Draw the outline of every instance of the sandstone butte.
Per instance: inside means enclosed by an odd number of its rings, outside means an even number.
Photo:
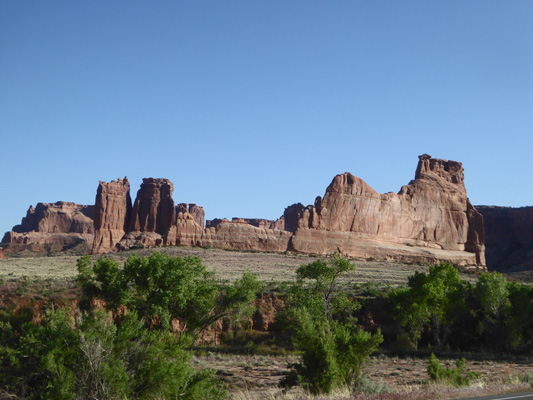
[[[31,205],[20,225],[13,227],[12,231],[6,233],[3,238],[2,243],[6,254],[13,251],[27,250],[37,253],[52,253],[65,251],[73,249],[79,252],[89,252],[93,243],[94,231],[93,214],[95,206],[80,205],[70,202],[61,201],[54,203],[38,203],[35,208]]]
[[[485,266],[485,252],[483,218],[467,198],[462,163],[434,158],[423,154],[419,159],[414,179],[397,193],[379,194],[363,181],[349,173],[337,175],[328,187],[323,197],[317,197],[313,205],[294,204],[286,208],[282,216],[277,220],[235,218],[231,221],[224,219],[208,220],[204,227],[204,209],[194,204],[175,204],[173,198],[173,184],[167,179],[145,178],[132,205],[130,195],[130,186],[127,178],[99,183],[94,209],[94,239],[91,243],[93,254],[138,247],[193,245],[226,249],[282,252],[287,251],[322,255],[335,252],[355,257],[431,263],[446,260],[461,265]],[[40,232],[33,225],[23,228],[22,236]],[[6,234],[3,243],[13,243],[14,231]],[[66,229],[68,224],[57,225],[59,230]]]

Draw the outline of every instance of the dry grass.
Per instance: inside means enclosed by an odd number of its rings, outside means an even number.
[[[468,370],[481,372],[482,378],[468,387],[458,388],[448,385],[430,382],[426,369],[429,362],[425,359],[417,359],[379,356],[371,359],[367,369],[367,376],[377,387],[381,381],[388,390],[384,393],[352,393],[346,389],[341,389],[327,396],[312,396],[306,393],[300,388],[295,388],[285,393],[277,385],[288,370],[287,365],[298,360],[297,356],[280,356],[276,357],[251,355],[252,356],[208,353],[206,355],[193,357],[193,362],[196,367],[214,369],[219,377],[225,382],[230,392],[230,398],[241,400],[301,400],[312,400],[354,399],[369,400],[373,399],[390,400],[406,399],[410,400],[443,399],[478,396],[489,394],[531,389],[531,385],[520,381],[519,376],[532,370],[527,362],[520,363],[508,361],[481,361],[469,360],[466,364]],[[453,360],[448,361],[453,365]]]
[[[259,279],[267,283],[276,282],[291,281],[295,279],[295,271],[300,265],[312,262],[317,258],[305,255],[241,252],[187,247],[165,247],[167,248],[149,249],[108,254],[122,264],[129,256],[136,253],[142,256],[147,256],[155,250],[175,256],[197,256],[202,258],[203,263],[208,270],[215,271],[218,279],[232,281],[240,277],[243,272],[249,271],[257,275]],[[19,279],[23,277],[40,280],[47,279],[59,279],[70,280],[75,278],[77,274],[76,266],[77,256],[52,256],[48,257],[18,258],[7,258],[0,261],[0,279],[7,280]],[[407,278],[416,271],[428,272],[428,266],[420,265],[410,265],[384,261],[355,260],[357,267],[356,271],[347,275],[344,279],[345,284],[351,285],[370,281],[383,286],[398,286],[407,282]],[[464,279],[476,279],[471,275],[464,275]],[[102,256],[90,256],[95,260]]]

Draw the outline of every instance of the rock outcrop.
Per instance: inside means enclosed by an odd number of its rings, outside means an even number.
[[[144,178],[138,193],[133,208],[129,231],[132,232],[136,231],[143,232],[154,232],[163,236],[167,234],[175,218],[175,209],[174,202],[172,198],[173,185],[168,179],[148,178]]]
[[[517,208],[489,206],[476,206],[476,208],[483,216],[485,230],[486,248],[486,259],[488,270],[504,271],[510,272],[533,269],[533,207],[523,207]]]
[[[94,228],[95,232],[92,250],[92,254],[101,254],[116,250],[116,245],[124,236],[127,232],[131,216],[132,204],[130,194],[130,185],[127,177],[106,183],[100,180],[95,201],[94,224]]]
[[[373,241],[376,245],[382,243],[387,257],[398,250],[396,246],[386,246],[389,244],[440,250],[447,252],[462,252],[453,257],[454,261],[463,264],[485,265],[482,217],[469,202],[463,180],[463,168],[460,162],[433,159],[428,155],[420,156],[414,180],[402,187],[398,194],[393,193],[379,194],[363,181],[349,173],[342,174],[335,177],[327,189],[323,198],[317,197],[314,206],[309,206],[302,211],[291,244],[291,250],[299,252],[316,252],[320,254],[337,251],[344,254],[367,257],[376,251],[369,252],[364,248],[375,247],[363,242]],[[443,255],[433,251],[436,260]]]
[[[198,206],[194,204],[181,203],[176,206],[176,216],[180,213],[185,214],[190,214],[197,225],[203,228],[205,224],[205,212],[203,207]]]
[[[264,229],[253,226],[241,219],[237,219],[233,221],[223,220],[214,227],[207,228],[204,233],[201,240],[201,245],[205,247],[212,247],[217,248],[248,251],[277,252],[283,252],[287,250],[292,234],[287,231],[276,229]]]
[[[205,216],[204,209],[194,204],[180,203],[175,207],[173,197],[173,185],[168,179],[156,178],[143,179],[134,204],[128,232],[122,239],[118,245],[119,249],[125,249],[135,247],[149,247],[165,245],[171,246],[182,245],[192,246],[200,245],[202,236],[204,232],[203,228]]]
[[[41,254],[51,254],[77,248],[79,253],[88,253],[92,245],[94,233],[93,218],[94,206],[83,205],[62,201],[54,203],[38,203],[35,208],[31,205],[26,215],[22,220],[21,224],[14,227],[12,231],[5,234],[2,243],[6,253],[17,252],[22,249]]]
[[[335,252],[354,257],[388,259],[411,262],[435,262],[446,260],[456,264],[485,266],[485,242],[482,216],[467,198],[462,163],[434,158],[423,154],[419,159],[414,179],[397,193],[379,194],[362,180],[349,173],[337,175],[328,187],[324,196],[316,198],[314,205],[306,206],[299,203],[288,206],[278,220],[251,218],[216,219],[207,222],[204,229],[205,210],[195,204],[175,203],[173,199],[173,184],[166,178],[145,178],[132,205],[127,177],[110,183],[100,182],[97,192],[93,228],[92,208],[61,202],[54,205],[38,205],[36,209],[31,208],[23,222],[3,239],[9,243],[31,244],[38,240],[45,243],[55,234],[68,235],[76,234],[94,236],[92,252],[96,254],[123,249],[142,247],[187,245],[251,251],[296,252],[322,255]],[[31,232],[39,237],[29,237]]]
[[[179,204],[174,208],[172,197],[173,185],[166,179],[145,179],[135,202],[130,231],[119,244],[121,248],[167,245],[189,245],[250,251],[294,252],[321,254],[336,252],[357,257],[429,262],[447,260],[457,264],[485,266],[483,217],[469,202],[464,184],[463,166],[459,162],[437,159],[424,154],[419,160],[414,179],[397,193],[379,194],[363,181],[348,172],[335,177],[323,197],[317,197],[314,206],[305,207],[300,203],[289,206],[278,220],[235,218],[210,220],[203,229],[203,210],[195,205]]]

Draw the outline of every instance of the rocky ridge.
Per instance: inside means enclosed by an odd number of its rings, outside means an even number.
[[[204,229],[205,214],[203,208],[194,204],[174,203],[173,196],[174,185],[166,178],[144,178],[133,205],[129,194],[130,186],[127,178],[99,183],[94,210],[94,239],[91,243],[92,253],[97,254],[129,248],[186,245],[240,250],[282,252],[288,251],[321,255],[336,252],[355,257],[386,259],[411,262],[434,262],[445,259],[461,265],[485,266],[483,218],[467,198],[462,163],[432,158],[428,155],[421,155],[419,160],[414,179],[397,193],[379,194],[362,180],[349,173],[337,175],[328,187],[323,197],[317,197],[313,206],[294,204],[286,208],[282,216],[277,220],[235,218],[231,221],[224,219],[208,220]],[[41,224],[70,235],[82,225],[53,222],[60,219],[50,217]],[[23,221],[24,229],[35,229],[35,209]],[[12,232],[5,235],[9,240]]]
[[[144,179],[134,205],[128,233],[119,241],[110,245],[119,249],[167,245],[192,245],[240,250],[283,252],[288,251],[318,254],[337,252],[356,257],[432,262],[444,259],[458,264],[485,266],[483,219],[467,198],[462,163],[432,158],[424,154],[419,160],[414,180],[402,187],[399,193],[379,194],[363,181],[349,173],[337,175],[327,189],[323,198],[318,196],[313,206],[294,205],[287,207],[282,217],[277,220],[235,218],[231,221],[224,219],[208,221],[205,229],[200,223],[203,219],[203,209],[195,205],[174,205],[172,183],[166,179]]]

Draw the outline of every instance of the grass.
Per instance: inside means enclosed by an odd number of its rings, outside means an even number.
[[[257,275],[259,280],[274,286],[286,281],[293,281],[296,277],[295,271],[300,265],[312,262],[314,258],[306,255],[243,252],[187,247],[161,247],[163,248],[133,250],[105,255],[115,259],[122,264],[129,256],[136,253],[142,256],[147,256],[155,250],[175,256],[197,256],[202,258],[203,263],[208,270],[215,270],[218,279],[223,280],[233,281],[241,277],[243,272],[249,271]],[[76,266],[77,256],[52,256],[48,257],[16,258],[7,258],[0,261],[0,280],[17,280],[25,276],[32,280],[52,279],[57,280],[74,280],[77,274]],[[345,286],[352,288],[356,285],[362,285],[371,281],[374,289],[393,287],[407,283],[407,278],[416,271],[427,272],[429,267],[425,265],[410,265],[393,262],[381,261],[354,260],[357,267],[355,271],[346,275],[341,283]],[[476,280],[476,276],[469,274],[463,274],[462,278],[472,281]],[[95,260],[102,256],[90,256]]]
[[[483,376],[466,387],[459,388],[446,384],[430,382],[427,372],[428,358],[398,357],[389,357],[382,355],[372,358],[366,372],[367,376],[366,381],[359,392],[353,393],[345,388],[327,396],[310,396],[297,387],[285,393],[276,385],[288,370],[287,365],[298,360],[298,355],[276,356],[263,356],[206,352],[193,356],[193,363],[199,368],[211,368],[217,371],[217,375],[223,379],[231,389],[230,393],[231,399],[252,400],[266,399],[271,400],[332,400],[336,399],[387,400],[405,399],[409,400],[442,399],[477,396],[530,389],[533,373],[526,361],[522,364],[506,361],[492,361],[483,365],[475,361],[467,361],[467,368],[480,371]],[[452,365],[454,360],[448,360]]]

